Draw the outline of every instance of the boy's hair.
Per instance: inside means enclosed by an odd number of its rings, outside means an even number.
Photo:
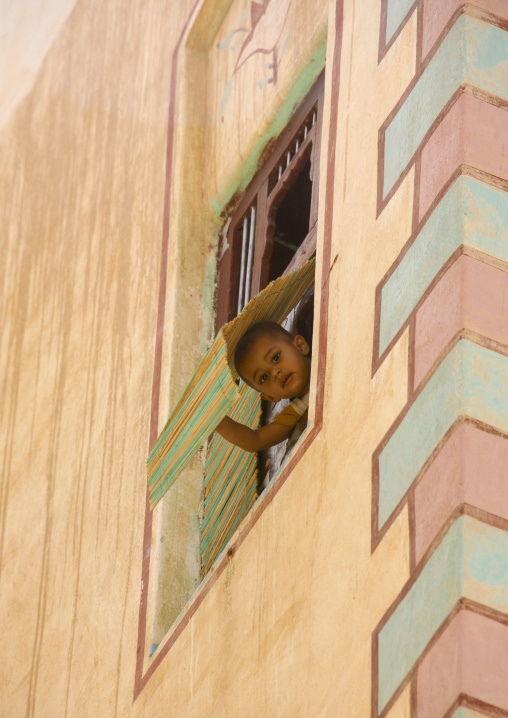
[[[290,342],[293,342],[293,336],[285,329],[277,323],[270,321],[264,321],[253,325],[248,329],[238,342],[235,352],[234,359],[234,363],[237,371],[241,376],[240,368],[244,360],[248,355],[252,344],[261,336],[271,336],[280,338]]]

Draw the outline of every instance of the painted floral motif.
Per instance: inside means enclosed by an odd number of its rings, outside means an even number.
[[[270,76],[264,76],[256,83],[259,89],[265,89],[270,83],[277,84],[278,70],[290,39],[291,29],[287,32],[281,45],[291,0],[265,0],[258,2],[252,0],[250,7],[250,25],[245,25],[247,18],[247,10],[242,11],[241,26],[230,31],[223,42],[216,47],[220,50],[225,50],[229,47],[234,52],[240,49],[232,75],[228,82],[224,91],[221,108],[222,120],[224,120],[224,115],[231,91],[234,78],[239,69],[257,54],[264,54],[270,56],[271,61],[263,65],[264,70],[270,70]]]

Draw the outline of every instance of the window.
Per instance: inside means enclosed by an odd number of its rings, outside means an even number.
[[[324,77],[323,73],[272,150],[271,156],[251,184],[238,208],[232,216],[223,237],[223,247],[220,253],[217,305],[217,328],[238,314],[245,304],[272,280],[299,267],[315,254],[317,229],[318,191],[319,161]],[[313,290],[287,318],[284,325],[290,332],[302,334],[312,347],[313,311]],[[280,467],[288,448],[287,441],[260,454],[258,464],[258,494],[264,488]],[[263,421],[267,423],[288,401],[273,406],[263,402]]]
[[[270,156],[247,190],[238,207],[227,223],[219,250],[217,301],[217,331],[238,314],[251,298],[278,276],[291,275],[281,281],[287,298],[294,297],[286,306],[296,306],[283,323],[289,331],[301,334],[312,344],[314,267],[305,263],[314,256],[316,250],[318,193],[319,157],[324,76],[322,74],[286,129],[274,145]],[[199,575],[202,580],[214,565],[236,529],[268,482],[278,470],[287,452],[287,441],[259,455],[245,452],[214,434],[208,446],[202,489],[203,512],[198,526],[196,520],[182,540],[192,543],[192,562],[200,565]],[[217,338],[195,376],[187,388],[153,448],[149,462],[151,502],[157,503],[178,476],[178,486],[193,497],[190,502],[196,508],[201,501],[196,495],[198,483],[196,471],[186,471],[189,484],[184,487],[179,473],[201,440],[206,440],[209,417],[198,409],[202,394],[216,411],[210,394],[226,401],[225,386],[215,373],[229,363],[225,344],[217,343]],[[185,564],[181,569],[181,591],[168,591],[171,574],[161,568],[158,573],[158,583],[153,596],[155,607],[151,641],[153,653],[181,606],[181,596],[191,592],[187,583],[194,581]],[[239,389],[229,377],[235,397],[230,416],[242,423],[256,424],[260,419],[267,422],[283,408],[283,403],[263,406],[259,394],[244,384]],[[180,512],[181,501],[164,503],[156,515],[161,527],[174,524],[174,512]],[[171,564],[176,554],[173,538],[167,552],[158,546],[157,552],[161,565]],[[178,407],[184,405],[193,415],[192,421],[183,421]],[[205,373],[214,388],[203,390]],[[188,513],[191,519],[197,519],[197,511]],[[170,453],[172,462],[170,470],[166,461]],[[159,542],[166,537],[161,528]]]
[[[272,150],[271,155],[248,189],[239,206],[228,222],[222,239],[223,245],[219,250],[219,274],[217,296],[217,330],[237,315],[253,296],[257,294],[271,281],[300,267],[315,254],[317,229],[318,183],[312,180],[319,175],[319,153],[324,79],[322,75]],[[288,440],[259,454],[257,458],[257,486],[250,484],[240,488],[238,480],[227,487],[229,494],[222,504],[213,498],[217,484],[224,485],[226,479],[211,475],[209,468],[214,463],[208,459],[205,469],[205,503],[202,527],[202,577],[206,573],[225,546],[232,532],[260,493],[279,469],[290,446]],[[303,335],[312,347],[313,309],[313,286],[304,296],[283,324],[289,331]],[[267,423],[287,404],[286,400],[275,405],[262,401],[261,421]],[[213,457],[217,449],[215,437],[209,447],[208,455]],[[255,457],[248,455],[236,461],[252,462]],[[250,476],[255,474],[255,463]]]

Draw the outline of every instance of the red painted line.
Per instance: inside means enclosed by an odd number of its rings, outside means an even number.
[[[173,53],[172,60],[168,114],[168,126],[166,152],[166,165],[163,220],[157,316],[150,421],[149,450],[157,440],[158,429],[160,389],[167,278],[167,262],[169,243],[169,221],[172,189],[171,180],[176,102],[176,87],[179,50],[194,11],[201,0],[196,0],[183,28]],[[143,688],[143,670],[147,624],[147,607],[152,527],[152,513],[148,503],[149,490],[147,485],[143,539],[143,551],[141,577],[141,595],[138,622],[138,634],[134,692],[134,702]]]

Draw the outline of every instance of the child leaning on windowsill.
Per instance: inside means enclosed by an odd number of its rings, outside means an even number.
[[[305,339],[299,335],[293,336],[277,323],[266,321],[252,326],[241,338],[236,348],[234,361],[236,370],[242,379],[251,387],[261,393],[262,398],[274,402],[287,398],[292,400],[288,406],[275,416],[271,423],[254,430],[227,417],[222,420],[216,429],[223,438],[247,451],[258,452],[282,442],[288,438],[297,424],[306,420],[311,368],[310,349]]]

